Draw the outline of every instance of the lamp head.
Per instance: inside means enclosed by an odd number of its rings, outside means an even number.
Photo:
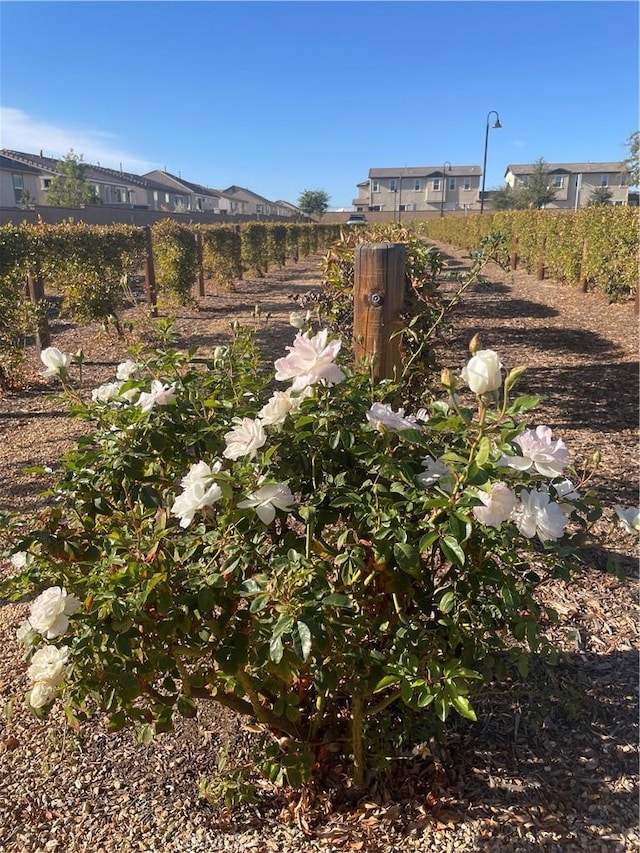
[[[502,126],[499,120],[499,118],[496,118],[496,120],[493,126],[494,129],[500,129]]]

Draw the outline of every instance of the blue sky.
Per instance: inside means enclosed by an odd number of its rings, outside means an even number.
[[[349,207],[370,167],[482,164],[487,114],[497,110],[503,129],[490,130],[486,187],[500,186],[508,163],[620,160],[626,156],[625,142],[638,125],[638,2],[483,2],[206,2],[4,2],[0,3],[0,104],[2,108],[1,147],[64,157],[71,147],[86,160],[139,173],[161,167],[192,181],[220,189],[236,183],[269,198],[295,202],[303,189],[325,189],[331,197],[330,207]]]

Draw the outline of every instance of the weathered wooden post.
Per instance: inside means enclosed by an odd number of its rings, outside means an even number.
[[[151,226],[143,226],[145,238],[145,286],[147,301],[150,311],[151,316],[157,317],[157,292],[153,256]]]
[[[354,277],[354,355],[356,360],[370,358],[372,362],[372,374],[378,378],[399,379],[401,368],[401,352],[399,336],[391,336],[401,328],[400,316],[404,305],[405,289],[406,251],[403,243],[361,243],[356,247]]]
[[[519,240],[518,235],[513,235],[512,249],[510,259],[510,270],[513,271],[517,270],[519,259],[518,250],[518,246]]]
[[[545,256],[546,240],[546,236],[542,237],[542,242],[539,251],[537,263],[536,276],[537,280],[544,280],[545,276]]]
[[[196,231],[195,236],[198,270],[198,291],[200,297],[205,297],[205,292],[204,268],[203,257],[203,243],[201,231]]]
[[[579,282],[579,287],[581,292],[587,292],[587,287],[586,264],[588,253],[588,241],[585,239],[583,242],[581,262]]]
[[[27,288],[30,301],[35,304],[37,324],[35,335],[36,347],[38,354],[44,349],[51,345],[51,338],[47,315],[44,306],[45,294],[43,281],[39,265],[37,263],[32,275],[27,276]]]

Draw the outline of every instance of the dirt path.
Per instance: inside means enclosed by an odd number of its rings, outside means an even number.
[[[96,853],[202,853],[217,850],[291,853],[345,851],[392,853],[403,850],[551,853],[630,853],[637,850],[637,588],[633,579],[639,553],[631,538],[619,533],[604,552],[594,553],[573,586],[557,583],[545,593],[561,613],[561,624],[550,630],[567,655],[559,667],[536,665],[528,682],[514,677],[479,700],[479,723],[455,722],[446,749],[430,744],[447,791],[434,810],[409,800],[399,809],[374,799],[354,815],[321,815],[301,829],[285,800],[241,809],[225,823],[215,822],[211,808],[197,798],[198,778],[216,773],[220,747],[241,755],[247,738],[235,716],[211,708],[145,748],[128,733],[106,735],[99,723],[91,726],[81,741],[70,736],[59,719],[43,726],[24,710],[19,697],[23,689],[21,654],[14,632],[27,608],[24,604],[0,606],[0,706],[16,695],[14,714],[0,723],[0,811],[7,823],[0,853],[38,853],[45,850]],[[631,305],[609,306],[602,298],[520,273],[510,276],[492,267],[485,283],[474,286],[453,314],[454,328],[439,347],[442,364],[457,372],[468,359],[467,342],[478,331],[485,346],[498,350],[505,366],[529,365],[520,388],[544,398],[533,423],[547,423],[570,447],[574,460],[589,459],[596,449],[603,458],[595,481],[606,503],[637,504],[638,346],[637,322]],[[73,437],[76,427],[44,393],[54,385],[39,377],[40,364],[31,357],[24,390],[0,398],[0,504],[31,513],[38,508],[37,485],[23,470],[26,465],[54,462]],[[207,295],[197,311],[177,311],[176,329],[189,345],[223,343],[232,319],[251,323],[255,304],[269,323],[258,322],[258,336],[265,350],[279,356],[295,334],[287,320],[295,305],[290,296],[319,285],[319,255],[258,280],[241,282],[232,293]],[[59,322],[53,328],[55,346],[72,353],[82,345],[87,362],[82,382],[86,391],[111,378],[127,347],[95,327],[83,331]],[[620,581],[602,570],[612,556],[630,578]],[[462,253],[440,245],[453,262],[465,263]]]

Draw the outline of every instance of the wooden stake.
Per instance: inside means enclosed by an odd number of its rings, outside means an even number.
[[[545,257],[546,237],[543,237],[541,246],[538,257],[536,275],[537,280],[544,280],[545,276]]]
[[[43,281],[39,266],[37,264],[33,275],[29,275],[27,279],[27,286],[29,297],[36,307],[37,313],[37,326],[35,334],[36,346],[38,354],[51,345],[51,338],[47,315],[43,305],[39,304],[44,302],[45,298],[45,293]]]
[[[378,378],[400,379],[401,353],[399,336],[392,339],[392,334],[401,328],[400,316],[404,305],[405,291],[406,250],[403,243],[361,243],[356,247],[354,278],[354,353],[356,360],[372,359],[372,374]]]
[[[143,226],[145,237],[145,286],[147,301],[150,311],[151,316],[157,317],[157,293],[156,282],[153,258],[152,235],[150,226]]]
[[[518,247],[519,239],[517,235],[514,235],[513,239],[511,255],[510,260],[510,270],[513,271],[517,270],[519,258],[518,251]]]
[[[579,281],[579,285],[580,291],[584,293],[587,292],[587,278],[585,270],[586,268],[586,262],[588,254],[588,241],[585,239],[583,243],[580,273]]]
[[[201,232],[196,231],[195,235],[198,269],[198,291],[200,297],[205,297],[205,292],[204,267],[203,262],[203,241]]]

